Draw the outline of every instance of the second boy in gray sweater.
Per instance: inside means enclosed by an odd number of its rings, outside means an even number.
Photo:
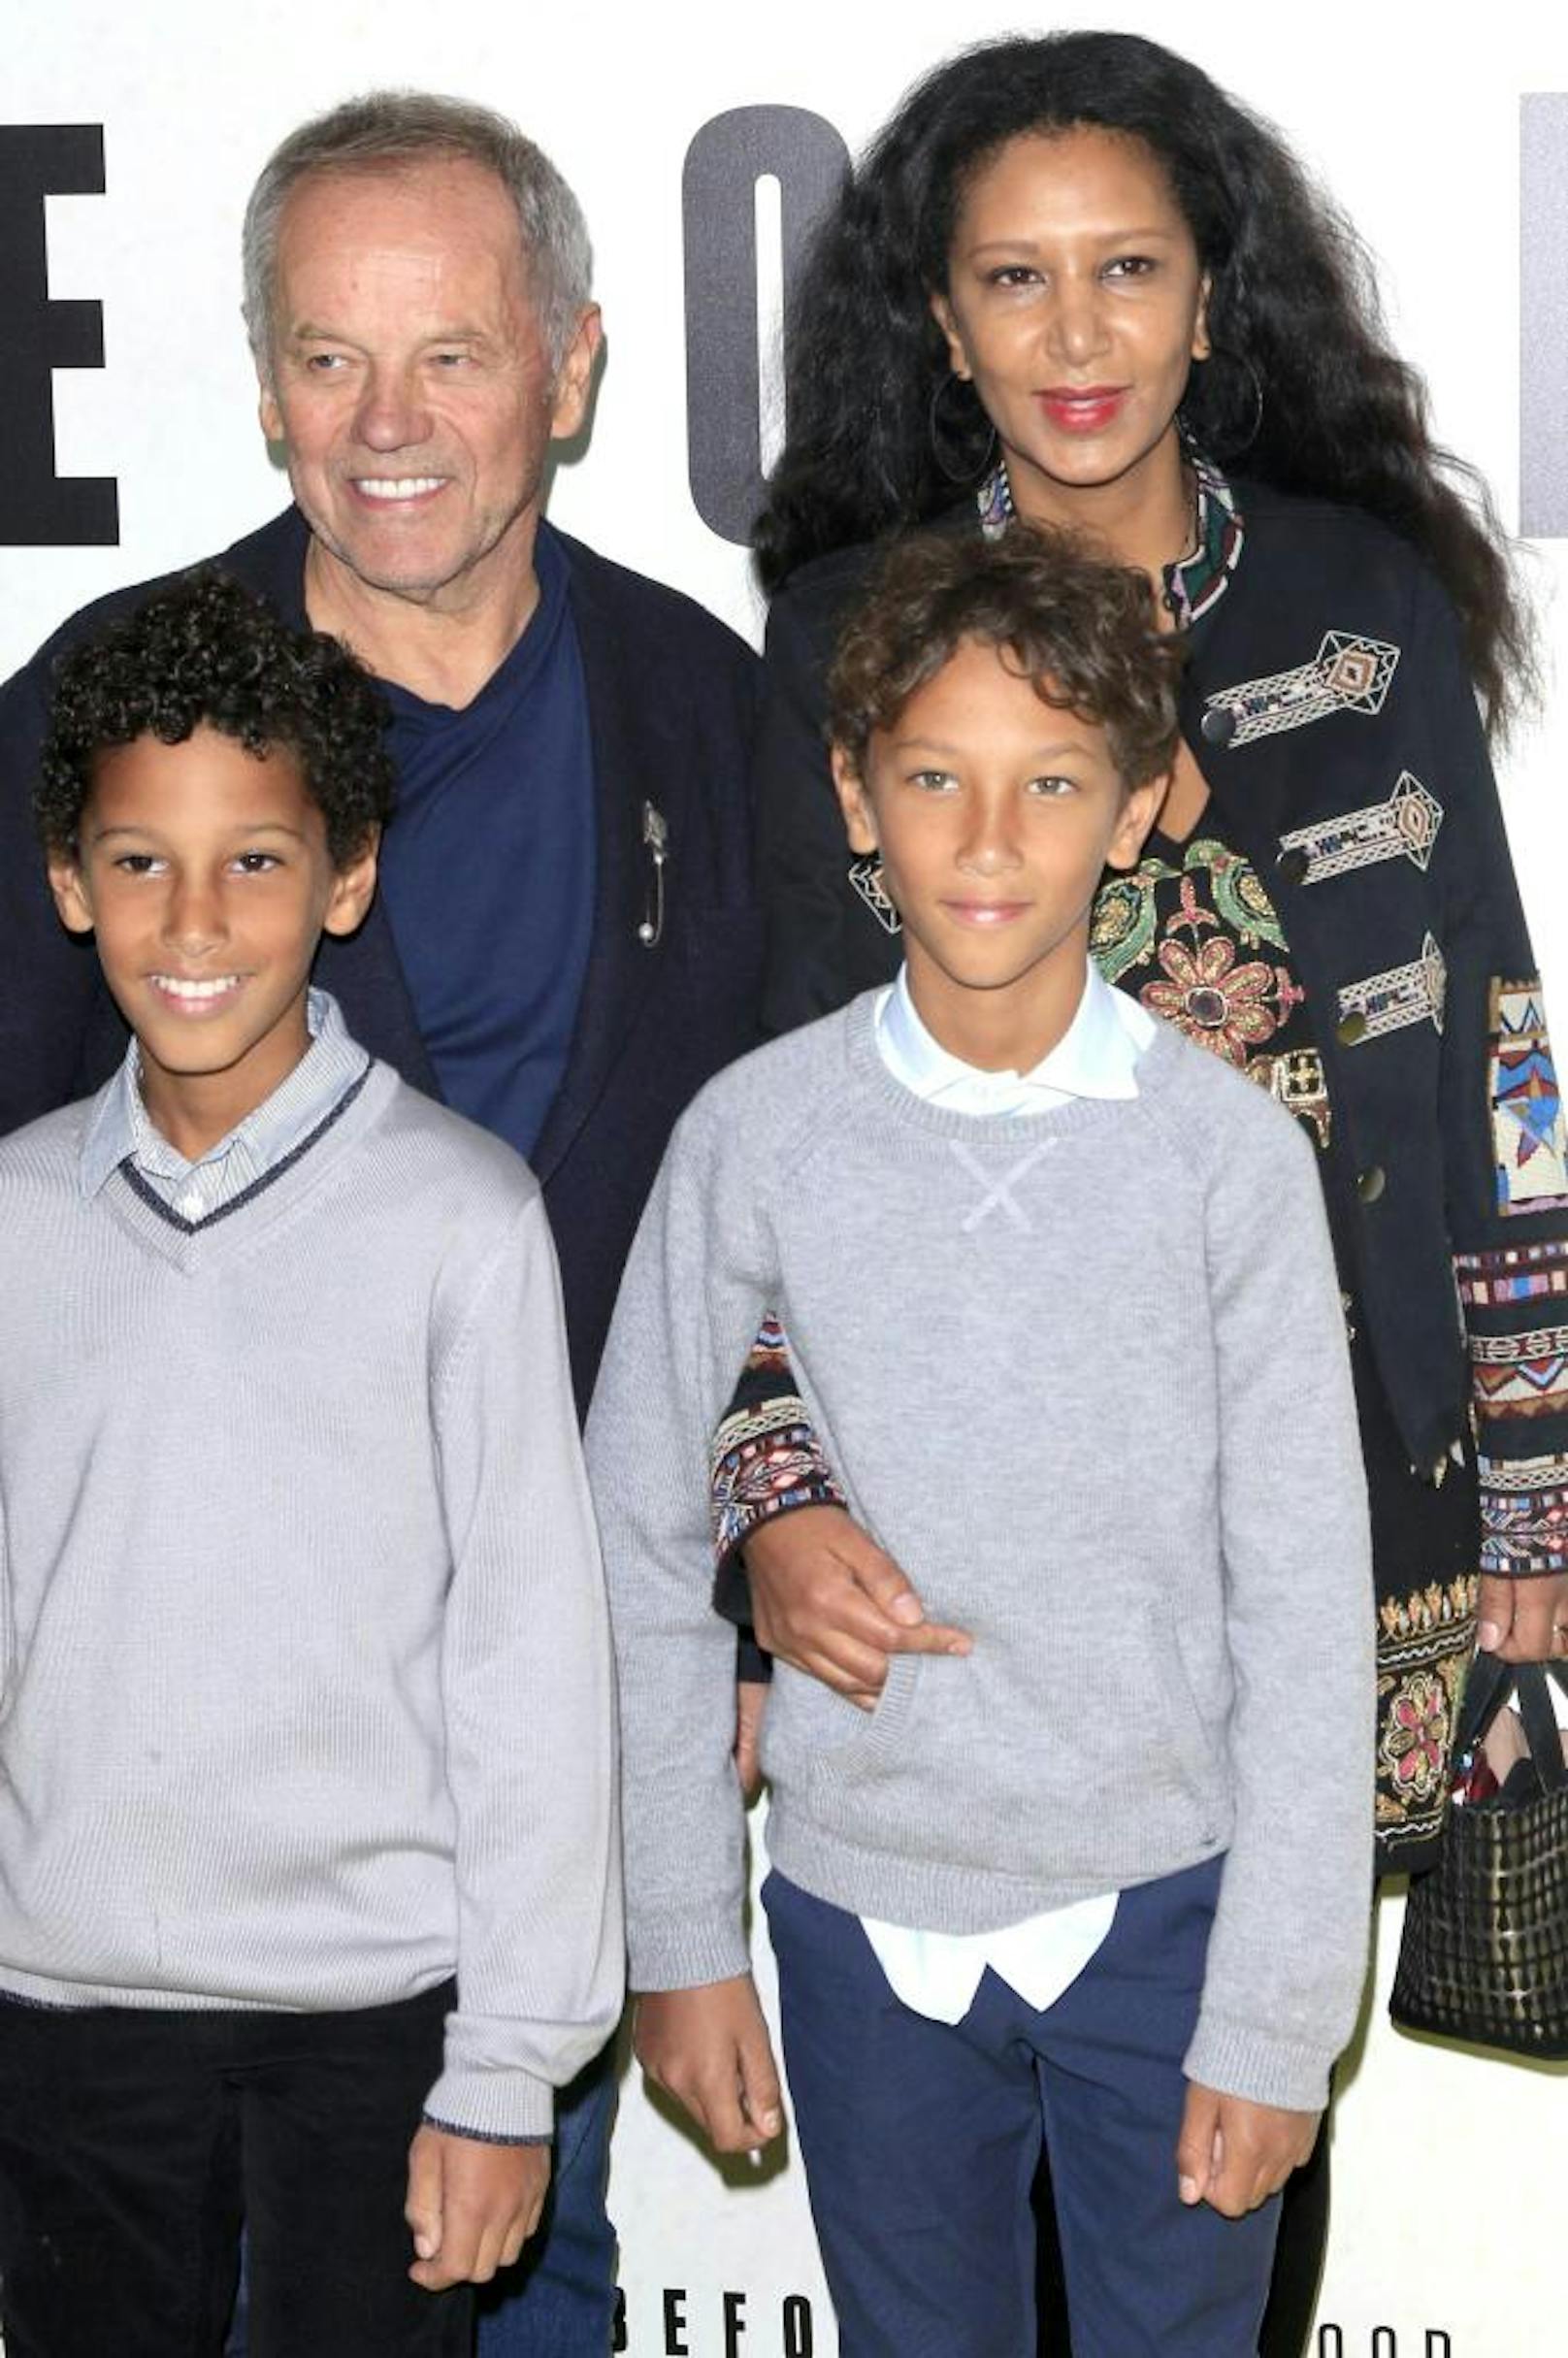
[[[742,1815],[726,1738],[729,1635],[709,1612],[705,1445],[763,1310],[782,1316],[810,1415],[861,1522],[913,1570],[931,1613],[973,1633],[966,1657],[897,1656],[874,1716],[781,1667],[765,1726],[772,1920],[792,2089],[845,2358],[927,2350],[996,2358],[1029,2347],[1027,2192],[1042,2129],[1051,2140],[1079,2358],[1251,2358],[1266,2286],[1278,2185],[1305,2152],[1362,1984],[1370,1849],[1363,1803],[1372,1709],[1365,1507],[1338,1296],[1310,1149],[1260,1093],[1144,1017],[1121,1087],[1066,1095],[1060,1052],[1093,1015],[1085,935],[1101,866],[1134,861],[1175,749],[1171,671],[1141,581],[1019,533],[992,548],[949,540],[905,544],[852,629],[835,671],[836,766],[855,850],[876,849],[908,943],[903,1003],[929,1048],[973,1077],[1010,1075],[996,1113],[916,1092],[889,1051],[887,993],[772,1045],[711,1084],[679,1128],[630,1265],[589,1433],[621,1668],[632,1986],[646,1993],[642,2052],[724,2145],[768,2135],[776,2100],[746,1969]],[[971,2004],[935,1998],[978,1941]],[[1079,1943],[1042,2004],[1035,1966]]]

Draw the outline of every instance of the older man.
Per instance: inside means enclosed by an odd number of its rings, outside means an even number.
[[[575,1383],[585,1403],[634,1226],[674,1118],[702,1080],[751,1041],[757,975],[744,787],[757,665],[741,641],[687,600],[607,562],[550,527],[540,512],[549,443],[582,425],[602,329],[589,294],[589,245],[576,200],[540,152],[497,115],[448,99],[398,93],[355,100],[292,134],[262,171],[245,218],[245,311],[260,379],[262,428],[285,449],[295,505],[218,560],[288,616],[343,636],[383,683],[391,705],[401,808],[384,845],[381,895],[358,935],[324,954],[317,972],[364,1044],[527,1154],[543,1184],[559,1249]],[[57,928],[29,835],[26,805],[51,657],[60,643],[137,592],[122,592],[75,617],[0,695],[0,1130],[86,1092],[107,1076],[124,1038],[94,968]],[[575,2358],[609,2348],[615,2250],[603,2204],[612,2082],[604,2060],[561,2098],[552,2206],[517,2290],[486,2321],[486,2350]]]

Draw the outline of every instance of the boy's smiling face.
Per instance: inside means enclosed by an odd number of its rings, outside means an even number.
[[[1103,869],[1133,865],[1165,789],[1165,779],[1126,791],[1102,728],[1046,703],[995,646],[966,639],[886,730],[873,733],[860,775],[835,747],[834,772],[852,849],[880,853],[885,888],[901,914],[911,994],[927,1028],[949,1052],[983,1068],[1029,1070],[1060,1041],[1077,1009],[1084,979],[1091,907]]]
[[[98,755],[74,854],[50,858],[49,879],[62,920],[75,932],[93,932],[108,986],[139,1040],[144,1101],[158,1130],[190,1159],[206,1151],[265,1099],[300,1060],[309,1044],[306,999],[310,966],[321,933],[351,933],[369,904],[376,871],[374,842],[342,870],[329,857],[324,817],[307,788],[297,758],[283,745],[254,756],[238,741],[204,724],[176,745],[146,736]]]

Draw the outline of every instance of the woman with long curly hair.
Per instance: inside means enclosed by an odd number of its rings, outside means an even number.
[[[757,533],[758,568],[773,598],[759,786],[772,1027],[784,1030],[895,975],[898,926],[874,855],[847,856],[822,736],[825,674],[837,629],[886,537],[931,521],[994,536],[1022,521],[1070,528],[1147,573],[1163,626],[1184,637],[1183,743],[1158,827],[1133,871],[1108,878],[1095,902],[1091,945],[1102,974],[1270,1091],[1315,1143],[1338,1260],[1368,1481],[1376,1559],[1377,1746],[1368,1832],[1386,1870],[1430,1865],[1447,1805],[1455,1694],[1477,1632],[1514,1659],[1560,1651],[1568,1619],[1568,1381],[1542,1329],[1568,1281],[1568,1137],[1486,746],[1532,689],[1529,625],[1483,486],[1432,441],[1421,381],[1388,346],[1365,253],[1274,132],[1182,57],[1129,34],[1072,33],[983,45],[938,67],[909,94],[851,178],[820,235],[792,315],[787,441]],[[895,1567],[850,1521],[789,1382],[786,1335],[766,1330],[714,1455],[717,1523],[736,1612],[742,1549],[757,1632],[777,1654],[870,1707],[893,1650],[962,1651],[965,1637],[942,1624],[938,1567]],[[1327,2223],[1322,2158],[1289,2189],[1264,2358],[1297,2358],[1309,2328]]]

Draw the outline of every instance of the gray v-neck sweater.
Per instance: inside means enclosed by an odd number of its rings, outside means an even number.
[[[80,1148],[97,1100],[49,1117],[0,1143],[0,1990],[46,2004],[348,2010],[409,1997],[456,1974],[459,1993],[429,2114],[459,2129],[505,2138],[547,2134],[557,2085],[604,2043],[618,2012],[622,1966],[607,1624],[566,1358],[553,1252],[536,1181],[510,1150],[376,1067],[310,1139],[245,1195],[192,1228],[123,1165],[93,1190],[82,1183]]]
[[[729,1634],[710,1613],[705,1446],[764,1307],[780,1312],[811,1421],[858,1517],[907,1570],[932,1615],[972,1630],[970,1657],[896,1656],[873,1716],[780,1665],[764,1725],[770,1856],[800,1886],[855,1913],[939,1931],[973,1932],[1226,1855],[1191,2077],[1258,2101],[1313,2109],[1354,2020],[1364,1968],[1371,1853],[1372,1597],[1365,1498],[1339,1297],[1311,1151],[1289,1118],[1250,1083],[1162,1027],[1140,1061],[1135,1099],[1075,1102],[1038,1117],[947,1114],[899,1086],[875,1052],[870,996],[772,1044],[710,1083],[680,1124],[632,1255],[588,1431],[620,1671],[632,1985],[689,1986],[745,1970],[741,1812],[729,1756]]]

